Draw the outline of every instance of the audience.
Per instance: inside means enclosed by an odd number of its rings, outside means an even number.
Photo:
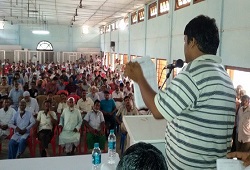
[[[241,97],[241,107],[239,108],[237,120],[237,136],[239,137],[235,139],[237,139],[236,146],[236,151],[246,152],[250,152],[250,115],[249,100],[249,96],[245,95]]]

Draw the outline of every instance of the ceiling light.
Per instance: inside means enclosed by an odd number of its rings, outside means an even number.
[[[32,33],[34,34],[45,35],[50,34],[50,32],[46,30],[33,30]]]
[[[84,34],[88,34],[89,32],[89,27],[87,26],[82,26],[82,33]]]

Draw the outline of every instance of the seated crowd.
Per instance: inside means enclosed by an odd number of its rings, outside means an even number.
[[[9,139],[8,159],[13,159],[21,157],[27,145],[34,145],[36,139],[40,142],[40,154],[44,157],[49,156],[48,146],[54,135],[58,135],[58,145],[63,148],[66,154],[70,155],[74,154],[75,150],[79,145],[81,136],[86,135],[86,142],[88,149],[92,149],[95,142],[99,142],[101,150],[105,150],[105,145],[110,129],[116,129],[117,125],[121,125],[121,131],[126,134],[126,130],[122,122],[122,115],[135,115],[139,114],[135,106],[133,99],[133,87],[128,79],[124,78],[121,71],[115,68],[122,68],[118,60],[114,70],[105,66],[101,67],[97,58],[96,61],[89,62],[82,60],[60,64],[50,63],[41,64],[21,61],[18,63],[9,64],[7,60],[4,62],[8,63],[8,68],[1,77],[0,82],[0,142],[5,139]],[[82,131],[87,131],[84,135]]]

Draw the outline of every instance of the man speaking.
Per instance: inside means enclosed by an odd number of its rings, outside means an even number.
[[[184,31],[184,47],[185,59],[188,64],[183,69],[164,91],[157,93],[151,89],[144,76],[138,62],[129,62],[126,66],[125,75],[138,83],[144,102],[151,111],[156,119],[160,119],[165,118],[168,122],[165,135],[166,145],[167,164],[169,169],[216,169],[216,159],[225,157],[230,148],[232,131],[234,126],[235,104],[235,91],[230,78],[221,63],[221,58],[215,54],[219,45],[219,35],[215,20],[205,16],[201,15],[189,21]]]

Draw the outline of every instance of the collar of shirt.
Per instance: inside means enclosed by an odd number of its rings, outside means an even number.
[[[222,61],[221,57],[215,55],[205,54],[207,55],[203,55],[195,59],[194,61],[197,61],[210,60],[216,63],[221,63]]]

